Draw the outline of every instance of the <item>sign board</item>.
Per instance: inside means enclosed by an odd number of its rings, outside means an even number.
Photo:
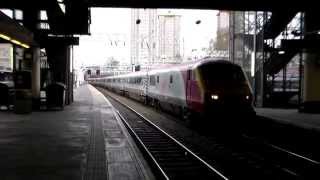
[[[1,43],[0,46],[0,72],[12,72],[13,70],[13,49],[12,44],[6,43]]]

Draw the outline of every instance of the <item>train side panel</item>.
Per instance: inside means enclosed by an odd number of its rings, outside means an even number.
[[[183,75],[180,71],[176,70],[172,71],[166,71],[154,72],[150,74],[150,78],[148,90],[148,96],[149,96],[151,100],[151,104],[154,104],[154,100],[155,101],[160,104],[162,108],[168,111],[170,111],[176,114],[182,113],[181,112],[183,107],[186,107],[186,86],[185,81]]]
[[[188,110],[192,112],[199,113],[201,113],[202,112],[204,108],[203,103],[204,105],[204,90],[205,88],[203,84],[202,83],[200,74],[198,70],[199,69],[194,68],[193,69],[189,69],[187,73],[187,98]]]

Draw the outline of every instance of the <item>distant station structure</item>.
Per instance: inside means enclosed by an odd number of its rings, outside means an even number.
[[[39,108],[40,92],[44,90],[46,84],[55,83],[63,84],[66,93],[65,104],[70,104],[73,99],[74,73],[73,62],[73,46],[79,44],[79,35],[90,35],[91,7],[132,7],[132,32],[131,71],[145,68],[139,63],[146,60],[150,64],[158,61],[175,63],[180,62],[182,56],[178,52],[181,45],[179,32],[180,26],[179,13],[160,14],[157,9],[147,9],[151,8],[185,8],[208,9],[225,9],[219,13],[218,27],[218,38],[216,42],[211,42],[215,48],[205,56],[219,56],[223,52],[222,56],[243,67],[249,78],[255,93],[255,105],[262,107],[279,105],[284,107],[292,105],[305,112],[319,111],[320,101],[320,91],[319,40],[320,24],[318,20],[320,16],[317,5],[310,1],[298,4],[292,4],[292,8],[280,6],[278,1],[270,1],[254,2],[245,0],[240,3],[234,0],[220,1],[208,1],[204,0],[194,1],[150,1],[142,0],[134,3],[124,0],[114,1],[92,0],[77,0],[59,1],[53,0],[35,1],[2,0],[0,4],[0,36],[1,50],[0,79],[4,81],[11,80],[16,86],[19,81],[13,77],[27,78],[22,82],[29,82],[22,85],[30,91],[34,108]],[[29,76],[14,76],[23,71]],[[202,23],[198,19],[195,24]]]

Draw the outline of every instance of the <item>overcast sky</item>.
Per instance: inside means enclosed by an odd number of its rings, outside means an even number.
[[[107,58],[111,56],[115,57],[123,62],[130,63],[130,44],[131,22],[131,9],[113,8],[95,8],[91,10],[91,19],[92,23],[90,27],[91,36],[84,36],[80,37],[80,45],[74,48],[76,66],[83,65],[97,65],[104,64]],[[190,49],[200,49],[207,46],[210,39],[216,37],[217,11],[209,10],[180,10],[170,10],[174,13],[182,15],[181,22],[181,35],[184,39],[185,49],[186,54],[192,50]],[[122,43],[116,45],[110,42],[116,40]],[[195,24],[196,20],[201,20],[200,24]],[[161,9],[160,11],[170,11],[167,9]]]

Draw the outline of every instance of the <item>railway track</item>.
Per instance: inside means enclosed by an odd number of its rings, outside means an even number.
[[[158,171],[160,176],[164,179],[228,179],[244,179],[312,179],[319,176],[319,162],[266,142],[264,142],[259,139],[243,134],[241,136],[217,137],[208,138],[208,150],[204,149],[200,150],[193,147],[191,149],[205,159],[208,163],[196,156],[189,150],[147,119],[131,108],[120,102],[117,98],[111,97],[119,105],[115,105],[129,118],[123,118],[119,111],[120,116],[140,144],[141,147],[149,157]],[[215,167],[219,167],[220,172],[211,166],[212,162],[218,162]],[[185,162],[186,159],[191,162]],[[163,140],[162,136],[166,136]]]
[[[210,179],[225,180],[229,179],[226,177],[219,171],[210,165],[195,154],[181,143],[143,116],[130,107],[118,101],[120,103],[124,106],[129,109],[135,114],[137,118],[133,119],[134,118],[129,119],[122,116],[118,110],[117,112],[123,122],[140,146],[148,158],[148,160],[152,162],[153,168],[157,170],[156,174],[159,179]]]
[[[320,162],[296,153],[263,140],[262,139],[253,137],[246,134],[242,134],[241,138],[243,139],[241,143],[246,144],[246,148],[253,149],[260,152],[263,156],[268,157],[270,161],[271,161],[284,171],[286,171],[296,177],[306,179],[312,179],[315,177],[320,177],[318,173],[320,170]]]

